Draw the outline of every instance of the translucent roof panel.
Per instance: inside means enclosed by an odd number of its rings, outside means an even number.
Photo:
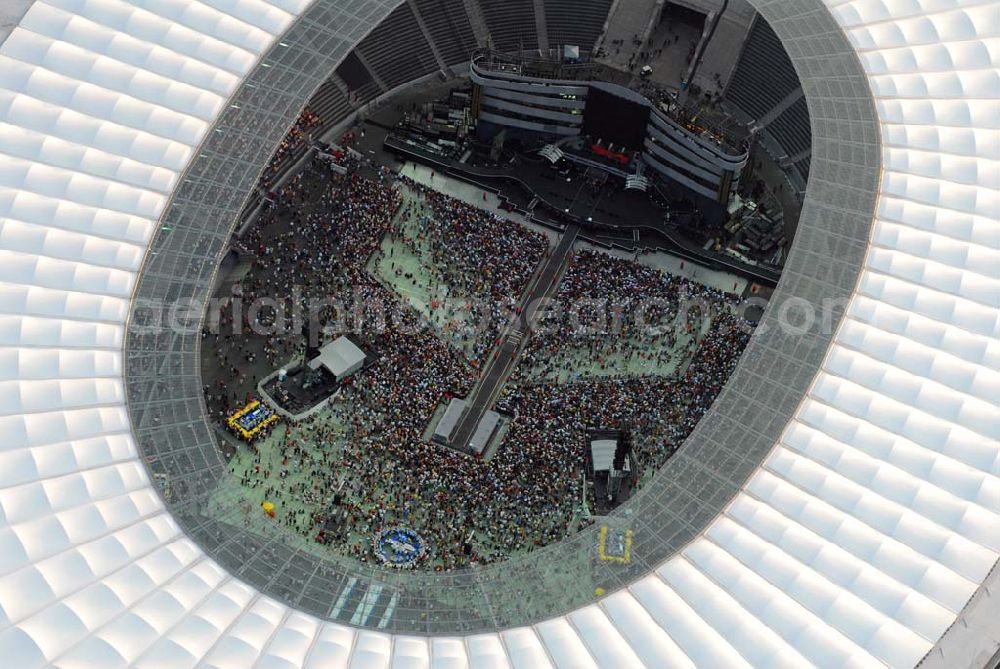
[[[200,497],[166,501],[153,460],[186,471],[173,485],[193,492],[212,482],[214,444],[198,400],[169,390],[199,386],[185,342],[135,334],[141,297],[198,293],[211,285],[218,251],[261,167],[307,99],[348,51],[398,3],[394,0],[40,0],[6,3],[0,13],[0,546],[0,658],[13,667],[238,667],[889,666],[981,666],[1000,642],[987,623],[1000,618],[996,564],[1000,546],[1000,119],[1000,2],[993,0],[791,0],[755,3],[782,39],[802,81],[814,126],[813,166],[799,237],[764,323],[774,325],[787,306],[842,297],[830,332],[759,332],[710,417],[657,479],[660,485],[630,506],[635,542],[633,563],[620,567],[590,559],[594,539],[588,534],[528,561],[470,575],[390,580],[281,553],[279,541],[248,543],[201,522],[190,508]],[[355,588],[360,602],[387,593],[387,613],[365,625],[331,618],[330,597]],[[428,588],[445,588],[463,607],[429,616]],[[555,572],[587,574],[565,593],[541,588]],[[531,612],[510,585],[537,590],[540,608]],[[223,170],[232,181],[208,189]],[[753,429],[732,417],[739,406]]]

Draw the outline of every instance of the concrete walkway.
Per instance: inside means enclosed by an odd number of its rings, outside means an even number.
[[[642,48],[653,22],[660,12],[665,0],[618,0],[608,23],[608,29],[601,44],[608,55],[602,61],[625,70],[631,56]],[[614,40],[624,41],[620,46],[614,44]],[[636,39],[641,42],[635,45]]]
[[[689,23],[671,20],[668,16],[662,23],[655,28],[648,42],[646,50],[651,52],[652,58],[641,62],[649,65],[654,69],[651,78],[654,82],[673,89],[678,89],[690,65],[689,55],[697,45],[701,37],[702,29]],[[657,52],[662,49],[662,53]]]
[[[493,404],[507,379],[514,370],[519,356],[530,335],[532,322],[537,312],[540,300],[554,295],[579,231],[577,226],[571,225],[566,228],[557,248],[547,259],[541,269],[520,300],[521,316],[513,321],[501,334],[499,346],[490,357],[484,372],[468,397],[466,410],[460,419],[452,439],[452,446],[462,449],[466,447],[483,417]]]

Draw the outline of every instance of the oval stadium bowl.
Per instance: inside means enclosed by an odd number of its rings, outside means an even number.
[[[705,11],[758,11],[782,45],[800,83],[811,125],[811,158],[797,237],[763,319],[726,387],[679,451],[628,507],[628,560],[574,559],[600,542],[598,525],[550,547],[499,563],[446,574],[372,567],[303,554],[276,534],[257,537],[211,522],[199,508],[225,469],[201,392],[199,331],[164,331],[148,321],[159,303],[210,297],[222,253],[269,159],[310,98],[327,100],[331,126],[399,90],[423,86],[447,68],[465,68],[486,38],[529,50],[598,39],[621,5],[652,12],[646,0],[19,0],[3,0],[0,24],[0,665],[13,669],[143,667],[657,667],[996,667],[1000,659],[1000,206],[1000,1],[984,0],[692,0],[678,4]],[[778,321],[793,311],[831,314],[827,324],[790,333]],[[343,82],[360,68],[371,73],[360,94]]]

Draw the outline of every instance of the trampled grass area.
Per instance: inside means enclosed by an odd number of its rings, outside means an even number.
[[[439,337],[461,351],[468,358],[472,358],[477,340],[476,321],[472,308],[471,296],[462,294],[441,279],[441,273],[433,256],[426,231],[421,224],[421,217],[432,215],[432,209],[408,188],[402,187],[403,204],[393,221],[392,230],[383,238],[379,251],[368,261],[368,271],[424,317]]]

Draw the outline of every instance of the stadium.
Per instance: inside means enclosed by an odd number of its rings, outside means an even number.
[[[0,656],[8,667],[971,667],[1000,667],[1000,113],[1000,2],[984,0],[4,0],[0,17]]]

